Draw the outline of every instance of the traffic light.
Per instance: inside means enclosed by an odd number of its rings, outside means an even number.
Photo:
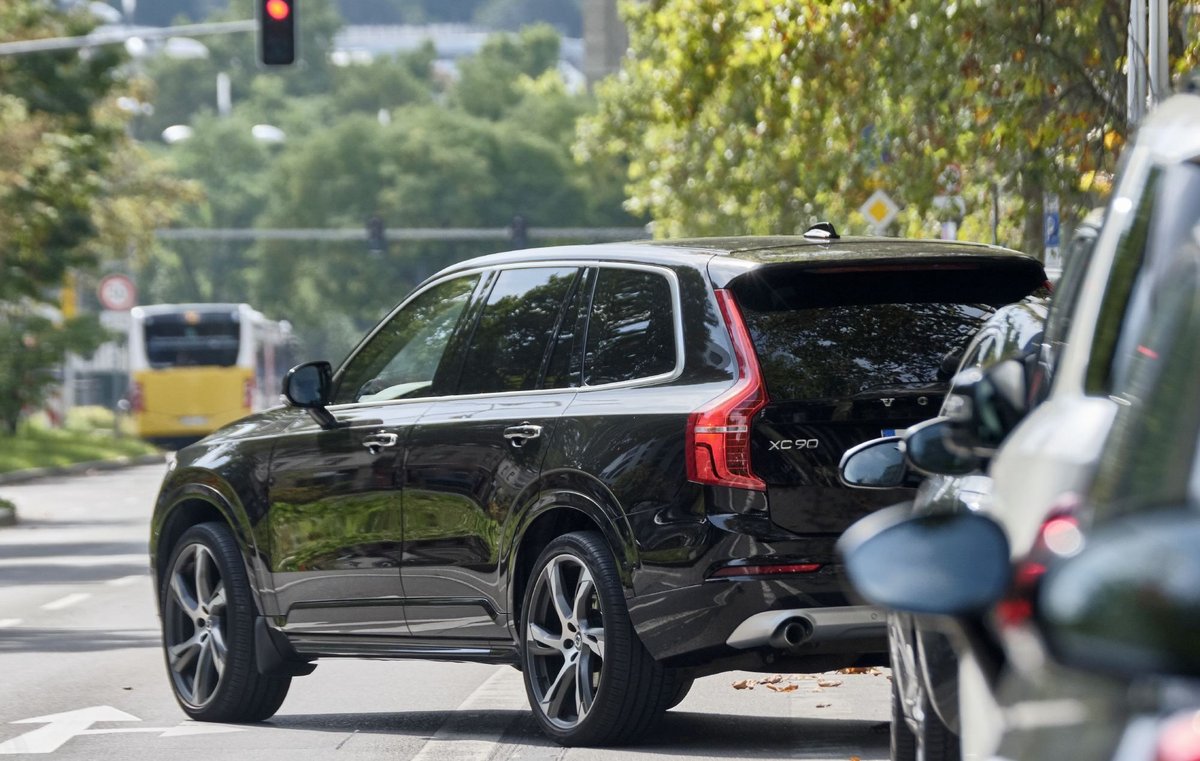
[[[295,0],[258,0],[258,15],[260,35],[259,53],[261,62],[266,65],[289,65],[295,62],[296,37],[295,14]]]

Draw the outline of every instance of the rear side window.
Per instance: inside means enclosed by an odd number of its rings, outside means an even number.
[[[464,362],[458,394],[522,391],[535,388],[552,340],[563,319],[564,306],[578,273],[577,268],[529,268],[501,270],[491,291],[470,341]]]
[[[646,378],[673,372],[677,362],[674,324],[675,301],[667,276],[656,272],[605,267],[599,270],[592,302],[587,333],[584,367],[584,383],[591,386]]]
[[[971,336],[993,310],[981,305],[930,303],[885,303],[769,310],[742,309],[755,347],[770,397],[779,400],[819,400],[847,398],[865,392],[895,388],[917,388],[945,381],[946,373],[942,368],[947,356],[962,352]]]

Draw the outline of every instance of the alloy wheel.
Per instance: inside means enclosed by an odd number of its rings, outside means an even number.
[[[593,574],[579,557],[565,553],[554,556],[543,567],[535,583],[525,632],[527,659],[533,696],[541,712],[555,727],[566,730],[573,729],[585,720],[595,701],[603,676],[605,638],[603,613]]]
[[[221,682],[227,659],[226,597],[224,580],[216,559],[209,548],[197,542],[178,554],[169,574],[169,590],[166,596],[164,612],[164,635],[169,669],[179,696],[187,703],[199,709],[211,702]]]

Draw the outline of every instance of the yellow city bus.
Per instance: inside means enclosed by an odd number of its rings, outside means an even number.
[[[130,377],[129,405],[139,437],[172,448],[194,441],[232,421],[278,402],[281,379],[291,362],[292,331],[289,322],[269,320],[247,304],[162,304],[133,308],[128,345]]]

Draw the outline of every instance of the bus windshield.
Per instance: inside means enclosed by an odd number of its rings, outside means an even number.
[[[146,353],[150,366],[155,369],[183,366],[214,366],[227,367],[235,365],[238,359],[240,340],[240,323],[229,314],[205,314],[198,317],[193,314],[190,321],[183,315],[164,315],[146,318],[144,325]]]

